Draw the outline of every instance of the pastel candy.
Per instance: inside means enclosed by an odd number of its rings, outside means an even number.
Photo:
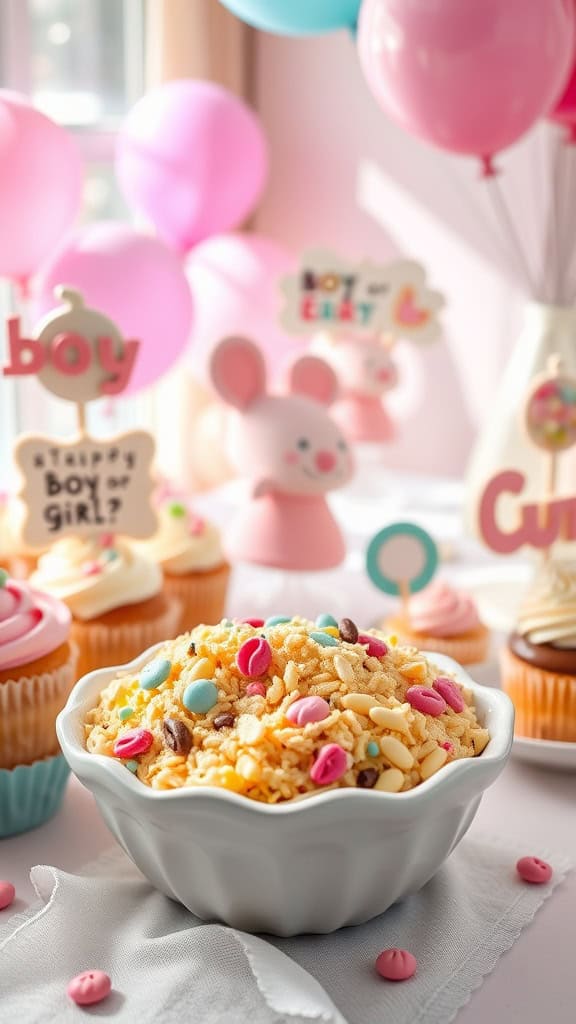
[[[532,884],[542,884],[547,882],[551,879],[553,872],[551,866],[546,862],[537,857],[532,856],[528,856],[520,859],[517,863],[516,868],[518,873],[523,880]]]
[[[367,647],[367,651],[368,655],[378,658],[388,654],[388,648],[385,642],[373,636],[366,634],[359,634],[357,642],[362,645]]]
[[[243,624],[247,624],[252,626],[254,628],[260,628],[264,626],[265,620],[261,618],[252,617],[241,620]]]
[[[333,743],[329,743],[320,748],[318,755],[311,768],[310,775],[312,781],[318,785],[328,785],[337,780],[347,771],[348,765],[348,756],[345,750],[339,744]]]
[[[323,613],[317,617],[315,623],[319,628],[326,627],[337,627],[338,624],[335,618],[331,615],[327,613]]]
[[[193,682],[185,689],[182,700],[185,707],[191,712],[197,714],[206,714],[217,703],[218,697],[217,687],[213,681],[208,679],[200,679]]]
[[[111,979],[106,973],[100,970],[89,970],[83,972],[72,979],[67,986],[67,994],[77,1005],[91,1005],[100,1002],[110,994],[111,988]]]
[[[378,756],[379,751],[379,747],[377,741],[370,741],[367,745],[366,752],[368,756],[373,757]]]
[[[443,696],[434,689],[430,687],[416,685],[409,688],[406,692],[406,699],[416,711],[436,717],[440,715],[446,711],[447,704]]]
[[[125,721],[132,716],[134,712],[132,707],[128,706],[124,706],[126,707],[121,708],[119,712],[119,717],[121,721]]]
[[[314,631],[310,633],[310,638],[320,645],[326,647],[339,645],[339,640],[335,637],[327,633]]]
[[[244,642],[238,651],[236,661],[238,668],[243,675],[249,678],[255,678],[264,674],[269,667],[272,659],[272,654],[270,646],[267,640],[261,637],[252,637]]]
[[[146,690],[155,689],[168,679],[172,666],[170,661],[166,659],[157,658],[147,664],[140,673],[140,684],[141,688]]]
[[[131,758],[148,751],[152,745],[153,741],[153,736],[151,732],[143,728],[136,728],[128,731],[116,739],[113,749],[115,756],[122,758]]]
[[[460,690],[453,680],[446,677],[439,677],[433,681],[433,687],[443,698],[446,702],[455,712],[459,713],[463,711],[465,707],[465,703]]]
[[[376,969],[379,975],[387,980],[396,981],[401,981],[406,980],[413,976],[417,967],[417,962],[414,956],[409,951],[396,948],[390,948],[381,952],[377,958],[376,963]]]
[[[261,696],[265,696],[266,692],[266,687],[264,683],[260,681],[256,681],[248,684],[246,688],[246,693],[248,696],[252,696],[256,695]]]
[[[295,701],[288,709],[285,716],[296,725],[303,726],[307,724],[324,720],[330,715],[330,707],[326,700],[318,696],[308,696]]]
[[[15,888],[13,884],[7,881],[0,881],[0,910],[4,909],[12,904],[15,898]]]
[[[270,617],[266,619],[264,623],[265,627],[269,627],[290,622],[291,621],[291,617],[280,615],[276,615]]]

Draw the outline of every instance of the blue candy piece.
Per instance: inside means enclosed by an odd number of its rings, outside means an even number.
[[[184,692],[182,701],[187,710],[196,714],[206,714],[217,703],[218,695],[217,688],[214,682],[208,679],[200,679],[191,683]]]
[[[107,548],[101,553],[100,557],[102,561],[109,562],[118,559],[118,552],[113,548]]]
[[[227,618],[222,620],[222,626],[226,627],[227,628],[231,628],[235,625],[234,624],[230,619]]]
[[[379,752],[379,748],[378,743],[374,741],[370,741],[367,746],[366,750],[369,757],[376,757]]]
[[[310,638],[320,645],[326,647],[339,645],[339,640],[331,635],[323,632],[310,632]]]
[[[133,707],[126,706],[119,710],[119,717],[121,721],[125,721],[134,714]]]
[[[265,627],[269,627],[290,622],[291,621],[291,617],[280,615],[275,615],[267,618],[264,624]]]
[[[316,626],[321,627],[334,627],[338,628],[338,622],[334,617],[327,613],[323,613],[317,617],[315,622]]]
[[[161,685],[169,677],[172,666],[170,661],[166,659],[156,658],[143,668],[140,674],[140,688],[147,690],[154,689]]]
[[[138,766],[138,762],[135,760],[129,760],[125,762],[125,766],[131,773],[136,773]]]

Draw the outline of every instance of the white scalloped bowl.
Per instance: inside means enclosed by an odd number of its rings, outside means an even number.
[[[434,663],[453,674],[474,692],[479,719],[489,730],[491,739],[480,757],[452,762],[418,787],[403,794],[390,794],[361,789],[333,790],[276,806],[263,804],[216,787],[157,791],[143,784],[115,759],[86,752],[82,723],[88,710],[95,706],[100,693],[121,668],[138,670],[159,646],[155,646],[128,665],[94,671],[78,681],[56,723],[61,747],[74,773],[94,795],[106,823],[127,854],[153,885],[204,920],[219,921],[248,932],[261,931],[283,936],[312,932],[325,934],[343,926],[360,924],[386,911],[393,903],[418,890],[433,876],[469,828],[485,789],[493,783],[507,762],[513,738],[513,706],[505,693],[475,684],[458,664],[445,656],[433,655]]]

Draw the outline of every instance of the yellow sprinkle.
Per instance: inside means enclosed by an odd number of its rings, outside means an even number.
[[[328,634],[338,639],[340,635],[338,627],[329,626],[325,626],[327,627],[322,627],[320,631]]]

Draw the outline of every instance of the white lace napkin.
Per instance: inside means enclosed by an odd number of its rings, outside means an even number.
[[[45,866],[34,867],[31,875],[41,903],[25,914],[0,923],[0,1003],[2,1020],[26,1024],[86,1021],[88,1013],[70,1003],[65,990],[70,977],[92,967],[108,972],[113,980],[112,996],[87,1012],[93,1017],[112,1018],[116,1024],[280,1024],[383,1024],[448,1024],[514,941],[570,867],[567,857],[547,854],[556,871],[549,886],[529,886],[517,879],[513,866],[525,851],[467,837],[436,877],[419,893],[367,925],[324,936],[283,939],[258,938],[217,925],[204,925],[182,908],[151,888],[122,852],[116,849],[76,876]],[[389,946],[408,948],[418,959],[418,972],[410,981],[396,984],[380,980],[373,967],[378,952]]]

